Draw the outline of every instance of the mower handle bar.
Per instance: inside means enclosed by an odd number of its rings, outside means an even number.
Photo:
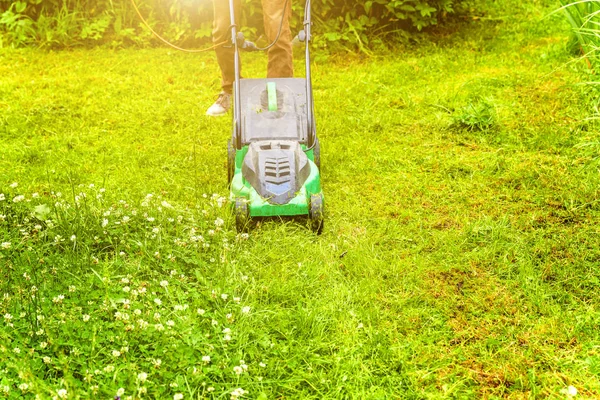
[[[231,39],[234,49],[234,67],[235,79],[234,86],[236,94],[234,98],[234,105],[233,126],[235,135],[234,142],[237,149],[241,149],[242,145],[241,124],[241,99],[239,95],[240,91],[240,49],[248,51],[261,51],[253,42],[245,40],[244,34],[237,31],[237,27],[233,0],[229,0],[231,31]],[[305,4],[303,29],[298,35],[299,40],[305,43],[306,96],[307,102],[307,115],[308,147],[307,151],[312,149],[316,144],[316,126],[314,112],[314,105],[312,89],[311,64],[309,43],[311,39],[311,0],[306,0]]]

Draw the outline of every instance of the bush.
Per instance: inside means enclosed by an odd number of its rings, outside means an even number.
[[[126,0],[0,0],[0,46],[9,45],[15,47],[30,45],[61,47],[78,46],[102,43],[148,45],[155,42],[142,26],[130,3]],[[409,29],[419,30],[438,23],[447,14],[452,12],[457,0],[323,0],[313,2],[313,12],[321,46],[338,43],[359,48],[383,41],[390,35]],[[140,0],[140,9],[153,27],[167,38],[182,45],[195,46],[202,45],[210,41],[212,21],[212,3],[192,0]],[[244,22],[254,34],[260,32],[262,19],[260,0],[244,0],[245,14]],[[292,0],[294,12],[293,27],[301,29],[304,2]]]

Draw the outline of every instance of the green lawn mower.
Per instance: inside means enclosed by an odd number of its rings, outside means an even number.
[[[233,104],[233,133],[228,145],[228,178],[230,185],[230,199],[234,208],[237,231],[246,231],[253,217],[308,216],[309,224],[313,231],[320,234],[324,225],[324,196],[321,188],[320,167],[320,147],[316,132],[312,87],[309,44],[311,36],[310,0],[306,0],[304,26],[297,38],[305,43],[305,57],[306,73],[305,78],[240,79],[240,49],[256,49],[253,43],[244,40],[243,34],[237,32],[234,13],[233,0],[230,1],[232,40],[235,49],[234,56],[235,78]]]

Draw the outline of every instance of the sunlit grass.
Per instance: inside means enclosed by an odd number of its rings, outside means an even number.
[[[299,222],[266,221],[246,236],[236,234],[226,204],[226,142],[231,128],[230,119],[207,119],[204,114],[218,90],[218,69],[211,54],[194,57],[163,50],[45,52],[30,50],[0,52],[0,266],[0,388],[11,398],[157,398],[311,398],[315,399],[462,398],[563,398],[573,394],[590,399],[599,396],[598,270],[598,133],[593,121],[585,121],[590,112],[578,65],[570,64],[564,44],[569,34],[560,14],[541,21],[551,10],[536,3],[519,3],[523,13],[490,10],[490,19],[431,36],[431,40],[397,54],[363,60],[317,54],[314,76],[328,226],[320,238]],[[244,56],[245,76],[261,76],[265,60],[259,55]]]

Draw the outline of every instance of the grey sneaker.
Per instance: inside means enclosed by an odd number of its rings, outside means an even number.
[[[218,97],[214,104],[209,107],[205,115],[212,116],[221,116],[226,115],[229,110],[231,106],[232,94],[227,93],[225,92],[221,92]]]

